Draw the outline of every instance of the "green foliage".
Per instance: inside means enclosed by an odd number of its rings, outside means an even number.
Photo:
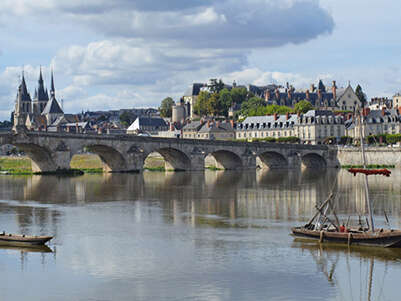
[[[292,136],[288,137],[280,137],[277,139],[279,143],[299,143],[300,141],[301,140],[297,137]]]
[[[210,79],[209,88],[212,94],[215,93],[219,93],[224,88],[224,84],[221,79],[217,80],[218,79]]]
[[[303,113],[303,114],[309,111],[309,110],[313,110],[314,108],[310,102],[306,100],[302,100],[294,105],[294,111],[297,113]]]
[[[343,136],[339,139],[341,140],[337,143],[343,145],[352,144],[353,140],[353,138],[348,136]]]
[[[362,105],[363,108],[367,102],[366,96],[364,92],[362,90],[361,86],[358,84],[356,88],[355,93],[358,98],[360,101]]]
[[[172,115],[172,107],[174,104],[174,102],[172,98],[170,97],[166,97],[168,98],[163,99],[159,108],[161,118],[162,117],[171,117]]]
[[[235,87],[230,91],[232,100],[232,102],[237,104],[241,104],[245,101],[246,101],[248,96],[248,92],[246,88],[240,87]]]
[[[372,165],[368,165],[365,167],[369,169],[384,168],[395,168],[395,165],[386,165],[374,164],[370,164]],[[363,165],[341,165],[341,168],[346,168],[344,169],[353,168],[363,168]]]
[[[242,103],[241,108],[241,114],[245,116],[257,116],[258,110],[259,108],[259,110],[266,105],[265,101],[262,98],[256,97],[255,96]]]
[[[233,103],[232,96],[229,90],[225,88],[219,92],[218,99],[217,107],[218,109],[218,115],[223,116],[228,116],[228,111],[232,104]]]
[[[248,140],[244,139],[237,139],[237,141],[242,141],[242,142],[246,141],[255,142],[259,142],[278,143],[299,143],[300,139],[297,137],[291,136],[289,137],[282,137],[276,138],[272,137],[256,138],[252,138]]]
[[[207,115],[208,111],[208,101],[210,97],[210,93],[206,91],[201,91],[198,96],[196,101],[194,105],[194,112],[199,116],[203,116]]]
[[[122,124],[127,127],[134,121],[135,116],[131,113],[127,111],[126,111],[122,113],[119,118],[121,123]]]
[[[214,115],[212,116],[218,115],[219,109],[219,102],[218,104],[219,97],[218,93],[212,93],[207,102],[207,113],[210,115]]]
[[[401,141],[401,134],[387,134],[386,137],[386,142],[389,144],[394,144]]]

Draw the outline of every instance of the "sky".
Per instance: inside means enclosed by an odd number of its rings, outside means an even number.
[[[211,78],[220,78],[227,83],[266,85],[272,83],[284,85],[288,82],[298,89],[305,89],[320,79],[329,87],[334,79],[339,87],[360,84],[369,98],[393,95],[401,90],[401,1],[392,0],[168,0],[0,0],[0,120],[9,119],[13,109],[18,85],[23,71],[32,98],[36,87],[40,68],[42,68],[45,82],[50,87],[50,69],[54,70],[56,96],[67,114],[90,110],[103,110],[138,107],[157,107],[165,97],[170,96],[177,101],[193,82],[206,82]]]

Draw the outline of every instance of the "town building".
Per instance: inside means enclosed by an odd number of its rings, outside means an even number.
[[[189,139],[196,139],[219,140],[231,140],[235,139],[235,126],[233,121],[223,121],[208,120],[206,121],[203,120],[199,121],[195,121],[189,122],[183,127],[182,132],[182,138]]]
[[[383,107],[379,110],[370,110],[369,108],[365,108],[362,114],[364,117],[364,123],[362,126],[362,132],[365,137],[386,134],[397,134],[401,133],[401,108],[393,109],[387,109]],[[357,120],[353,120],[353,126],[349,127],[345,132],[345,135],[356,139],[360,138],[361,129],[360,128],[360,124]],[[351,119],[352,117],[347,118]]]
[[[395,94],[392,99],[392,107],[395,108],[400,108],[401,106],[401,94],[400,92],[396,94]]]
[[[236,131],[236,139],[242,139],[265,138],[271,137],[277,139],[281,137],[296,137],[300,139],[300,143],[311,144],[323,144],[327,138],[331,137],[339,141],[344,134],[344,120],[343,116],[336,116],[331,110],[311,110],[304,114],[292,114],[280,115],[276,114],[267,116],[261,116],[247,117],[242,123],[238,124]]]
[[[129,127],[126,132],[128,134],[139,134],[154,135],[158,135],[159,132],[167,131],[169,130],[169,126],[168,125],[163,118],[157,117],[139,117],[135,119],[135,120]]]
[[[361,103],[350,84],[346,88],[338,89],[336,85],[336,81],[333,81],[330,92],[320,79],[316,88],[312,83],[311,88],[304,91],[298,91],[292,86],[287,83],[286,88],[276,88],[275,90],[267,89],[264,96],[266,101],[268,104],[283,105],[291,107],[295,107],[295,104],[303,100],[307,100],[309,102],[318,110],[329,110],[333,111],[337,110],[352,111],[361,106]]]
[[[393,108],[393,100],[386,97],[373,97],[375,98],[371,98],[369,105],[370,110],[380,110],[383,108],[389,109]]]

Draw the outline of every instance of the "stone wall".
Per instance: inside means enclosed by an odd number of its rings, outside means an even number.
[[[401,167],[401,147],[366,147],[366,156],[367,164],[391,165],[395,165],[397,167]],[[360,148],[351,147],[347,148],[338,148],[338,152],[337,154],[340,165],[362,165],[362,156]]]

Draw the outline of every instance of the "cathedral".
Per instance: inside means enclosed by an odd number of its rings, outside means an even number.
[[[57,119],[64,116],[64,112],[57,101],[55,95],[53,72],[51,72],[51,78],[50,97],[49,95],[49,91],[45,88],[42,73],[42,69],[40,71],[37,90],[36,88],[35,91],[34,99],[32,100],[27,88],[23,73],[21,83],[19,86],[16,99],[14,115],[14,127],[19,126],[24,126],[30,130],[38,130],[47,129],[47,127],[52,125]]]

